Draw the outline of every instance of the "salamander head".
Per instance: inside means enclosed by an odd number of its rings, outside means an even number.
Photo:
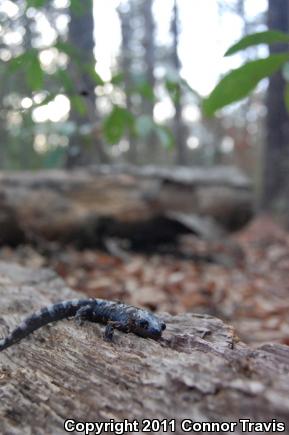
[[[166,324],[158,318],[153,314],[147,311],[143,310],[138,310],[137,314],[134,318],[134,332],[138,335],[143,337],[156,339],[160,338],[162,333],[166,328]]]

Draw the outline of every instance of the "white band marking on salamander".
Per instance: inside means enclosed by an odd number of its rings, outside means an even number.
[[[54,314],[54,304],[51,304],[47,306],[47,309],[50,315]]]
[[[27,328],[27,324],[26,321],[22,321],[19,325],[18,328],[22,330],[25,330]]]

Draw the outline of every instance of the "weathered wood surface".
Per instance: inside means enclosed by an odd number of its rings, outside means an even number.
[[[152,418],[177,420],[177,434],[181,434],[180,421],[186,418],[198,421],[237,421],[241,418],[250,418],[253,422],[275,420],[287,424],[285,434],[289,429],[289,348],[281,345],[267,345],[255,350],[238,341],[231,327],[214,317],[190,314],[174,316],[163,314],[168,326],[162,342],[141,338],[131,334],[116,333],[114,343],[108,343],[102,340],[102,326],[88,323],[79,328],[72,320],[62,321],[42,328],[23,341],[0,353],[0,433],[4,435],[19,434],[53,435],[64,434],[63,423],[68,417],[80,421],[96,421]],[[75,297],[76,293],[71,290],[49,270],[35,270],[23,268],[17,265],[0,263],[0,336],[4,335],[31,311],[56,300]],[[241,433],[239,425],[234,433]]]
[[[50,171],[7,173],[0,173],[0,243],[16,243],[24,238],[39,237],[50,240],[65,241],[81,240],[84,245],[91,244],[97,245],[106,236],[132,239],[136,244],[144,239],[160,241],[168,241],[175,233],[194,232],[203,235],[217,234],[220,228],[227,230],[238,229],[248,222],[252,214],[252,192],[249,180],[236,170],[231,168],[215,169],[178,169],[150,168],[142,169],[101,167],[70,172],[58,170]]]

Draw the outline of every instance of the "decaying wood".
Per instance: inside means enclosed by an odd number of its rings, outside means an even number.
[[[289,374],[289,348],[281,345],[266,345],[257,349],[253,349],[238,341],[232,328],[216,318],[204,315],[185,314],[173,317],[167,314],[161,314],[167,323],[167,329],[161,342],[141,338],[134,335],[116,332],[114,343],[108,343],[102,340],[102,328],[96,324],[87,323],[80,328],[71,320],[65,320],[42,328],[20,343],[0,353],[0,414],[1,434],[40,434],[64,434],[63,423],[68,417],[81,421],[96,421],[152,418],[177,420],[176,433],[181,434],[180,421],[185,418],[197,421],[237,421],[241,418],[249,418],[255,422],[276,420],[283,423],[289,427],[289,403],[288,396]],[[42,306],[60,299],[73,298],[77,294],[68,288],[49,270],[35,270],[23,268],[17,265],[0,263],[0,335],[6,334],[8,329],[14,327],[23,317]],[[241,433],[239,425],[234,433]]]
[[[179,234],[191,232],[209,237],[219,235],[222,231],[238,229],[248,221],[252,214],[252,193],[250,184],[247,178],[232,168],[212,169],[190,169],[178,168],[174,169],[154,168],[137,169],[129,167],[124,169],[102,167],[71,172],[63,171],[48,171],[12,173],[0,173],[0,243],[15,243],[25,238],[29,240],[39,237],[45,239],[70,242],[79,240],[84,245],[98,245],[106,238],[120,238],[129,239],[135,245],[154,242],[159,243],[170,241]]]

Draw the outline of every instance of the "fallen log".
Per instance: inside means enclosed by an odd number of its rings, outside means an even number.
[[[267,422],[273,432],[277,424],[285,428],[283,433],[288,433],[289,421],[288,385],[289,381],[289,347],[279,345],[267,345],[254,349],[239,341],[231,327],[214,317],[190,313],[176,316],[159,314],[168,324],[161,341],[140,338],[132,334],[116,332],[113,344],[102,339],[102,326],[86,322],[81,328],[69,319],[41,328],[28,338],[0,353],[0,413],[1,435],[19,434],[55,435],[67,433],[64,429],[65,420],[70,419],[69,428],[73,427],[73,422],[113,422],[136,421],[134,433],[141,432],[144,427],[143,419],[164,421],[170,433],[183,434],[192,422],[200,424],[219,422],[231,422],[236,424],[231,433],[250,433],[248,423],[242,423],[239,419],[248,419],[255,425]],[[4,335],[28,314],[44,305],[63,299],[79,297],[79,293],[72,291],[50,270],[25,268],[12,264],[0,263],[0,337]],[[210,433],[206,425],[202,433]]]
[[[0,173],[0,243],[16,244],[27,240],[40,239],[64,242],[74,242],[86,246],[100,246],[108,238],[116,238],[130,240],[132,247],[173,242],[179,235],[191,232],[209,238],[214,238],[227,231],[236,230],[246,224],[252,215],[252,192],[249,180],[236,170],[231,168],[213,169],[191,169],[179,168],[167,170],[163,168],[150,168],[142,169],[101,167],[74,171],[52,171]]]

